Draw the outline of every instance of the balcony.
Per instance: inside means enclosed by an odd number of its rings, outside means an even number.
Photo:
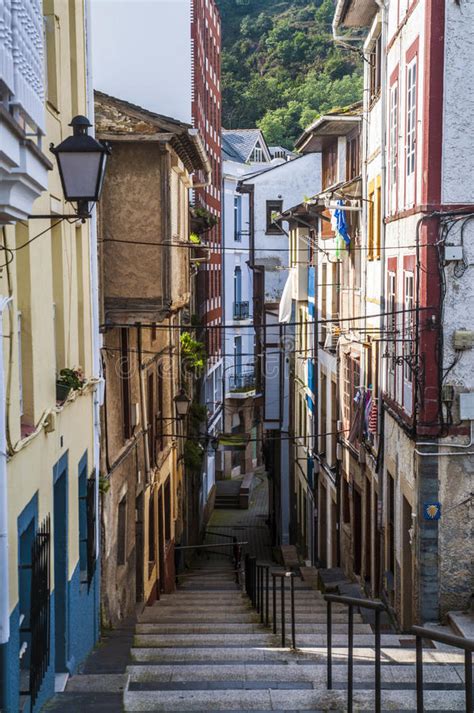
[[[240,374],[236,374],[229,377],[229,392],[228,397],[233,398],[246,398],[254,395],[256,387],[256,381],[255,374],[253,371]]]
[[[234,302],[233,313],[234,320],[244,320],[249,318],[249,301],[244,302],[240,301],[241,302]]]

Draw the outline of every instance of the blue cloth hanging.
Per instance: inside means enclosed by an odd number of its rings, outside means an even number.
[[[347,247],[351,246],[350,245],[351,239],[347,229],[347,224],[345,211],[337,208],[334,213],[337,223],[337,231],[343,239]],[[343,206],[344,204],[342,200],[338,200],[337,203],[338,206]]]

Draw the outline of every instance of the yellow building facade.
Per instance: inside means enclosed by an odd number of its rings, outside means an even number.
[[[97,483],[94,470],[98,462],[100,378],[97,311],[92,298],[96,293],[97,259],[94,218],[83,222],[61,216],[75,214],[71,205],[64,202],[58,170],[48,146],[58,144],[71,133],[70,120],[79,113],[93,119],[92,91],[87,73],[86,8],[82,1],[49,0],[10,8],[14,48],[16,27],[23,22],[23,45],[25,61],[35,70],[36,83],[1,77],[12,107],[1,131],[31,144],[28,158],[36,162],[28,173],[29,163],[19,161],[6,178],[0,171],[0,195],[3,181],[16,182],[25,197],[20,207],[13,188],[2,202],[0,293],[2,310],[3,373],[0,391],[4,441],[2,451],[0,491],[2,549],[0,553],[0,576],[2,581],[0,699],[1,710],[18,712],[20,700],[26,700],[26,710],[35,712],[86,656],[98,637],[99,576],[96,555],[98,550],[96,521]],[[57,382],[65,368],[70,388]],[[39,180],[47,174],[47,188]]]

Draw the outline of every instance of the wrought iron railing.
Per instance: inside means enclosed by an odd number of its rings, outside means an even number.
[[[234,320],[243,320],[249,318],[249,301],[239,301],[234,303],[233,308],[233,312]]]
[[[254,372],[250,372],[248,373],[231,375],[229,378],[229,390],[232,392],[237,392],[251,390],[255,388],[256,381]]]
[[[466,713],[472,713],[473,709],[473,683],[472,656],[474,649],[474,639],[470,639],[445,633],[429,628],[417,626],[413,626],[412,630],[416,637],[416,683],[417,713],[423,713],[425,709],[424,706],[423,683],[423,639],[434,641],[458,648],[463,649],[465,656],[465,707]]]
[[[31,569],[31,599],[28,625],[20,628],[20,633],[29,635],[30,646],[29,669],[29,690],[20,693],[30,696],[32,709],[37,699],[41,685],[49,665],[50,657],[50,541],[51,537],[50,524],[50,517],[47,516],[36,532],[31,551],[31,564],[23,567]]]
[[[367,608],[375,611],[375,713],[380,713],[381,709],[381,647],[380,618],[381,612],[387,609],[382,601],[326,594],[324,598],[327,603],[327,688],[332,690],[332,603],[348,605],[348,672],[347,713],[352,713],[353,709],[353,654],[354,630],[353,620],[354,608]]]
[[[270,571],[270,566],[266,564],[258,564],[257,558],[246,554],[245,559],[245,590],[252,605],[260,615],[260,622],[266,626],[270,626],[269,619],[269,599],[270,595],[269,584],[270,573],[272,578],[272,621],[273,633],[277,634],[278,625],[277,618],[277,588],[276,581],[280,578],[280,618],[281,640],[282,647],[286,647],[286,582],[290,581],[290,605],[291,627],[291,649],[296,649],[295,595],[294,579],[296,575],[293,571]]]

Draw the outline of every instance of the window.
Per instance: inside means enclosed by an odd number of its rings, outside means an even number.
[[[241,242],[242,238],[242,196],[236,195],[234,198],[234,241]]]
[[[370,62],[370,100],[373,101],[379,97],[381,86],[381,74],[382,52],[382,38],[381,34],[377,39],[371,53]]]
[[[368,185],[368,205],[367,228],[367,256],[370,261],[374,258],[374,244],[375,240],[374,231],[375,201],[374,181],[370,181]]]
[[[414,273],[406,271],[404,274],[404,307],[405,311],[404,318],[404,330],[403,353],[404,358],[403,365],[403,378],[404,384],[403,397],[405,410],[410,414],[412,409],[413,387],[413,366],[412,362],[414,331]]]
[[[374,229],[375,242],[374,249],[374,259],[380,259],[381,247],[381,237],[382,225],[381,204],[382,200],[381,187],[381,180],[379,176],[377,179],[377,185],[375,193],[375,207],[374,218],[375,222]]]
[[[132,436],[131,413],[131,382],[130,378],[131,374],[129,352],[129,336],[127,328],[122,328],[120,334],[120,372],[122,405],[123,425],[123,436],[124,440],[128,440]]]
[[[239,378],[242,374],[242,337],[239,336],[234,338],[234,362],[235,376]]]
[[[234,270],[234,303],[240,303],[242,300],[242,272],[240,266],[236,266]]]
[[[264,162],[264,154],[263,149],[260,143],[258,142],[255,146],[250,157],[250,161],[255,163],[259,163]]]
[[[324,344],[327,334],[328,329],[326,321],[327,317],[327,288],[328,290],[327,281],[328,283],[327,274],[327,263],[322,263],[321,268],[321,317],[320,330],[321,328],[320,337],[320,344]]]
[[[271,200],[266,202],[266,234],[277,234],[279,235],[283,233],[282,229],[278,224],[274,222],[275,215],[280,215],[283,209],[283,200]]]
[[[157,366],[157,403],[156,426],[156,446],[159,451],[162,451],[164,447],[164,434],[163,429],[164,415],[163,411],[164,407],[164,385],[162,365],[159,363]]]
[[[360,363],[358,359],[347,356],[346,355],[344,365],[344,418],[346,427],[352,424],[356,411],[357,405],[355,399],[360,386]]]
[[[387,306],[387,311],[391,316],[388,321],[388,328],[389,332],[388,339],[388,357],[389,389],[392,395],[395,396],[395,382],[396,340],[397,319],[396,310],[396,271],[389,271],[388,275],[387,294],[388,301]]]
[[[337,140],[332,142],[332,143],[325,147],[322,153],[322,186],[323,190],[337,182],[337,156],[338,152],[337,147]]]
[[[406,174],[409,178],[413,173],[414,175],[416,158],[416,96],[417,74],[417,61],[415,57],[408,66],[407,71],[407,101],[406,99],[407,111],[406,126],[407,126],[406,149]]]
[[[352,180],[360,175],[360,139],[358,131],[357,134],[348,138],[346,149],[346,180]]]
[[[127,505],[127,497],[125,494],[119,503],[118,509],[117,532],[117,565],[120,566],[125,564],[126,560],[126,527]]]
[[[147,392],[148,400],[147,407],[148,429],[148,447],[150,464],[152,467],[155,465],[157,452],[156,445],[157,440],[156,425],[157,418],[155,412],[155,390],[154,373],[148,373],[148,385]]]
[[[153,491],[150,491],[148,506],[148,560],[151,566],[154,564],[156,557],[156,536],[155,513],[155,502],[154,495]]]
[[[390,143],[389,152],[389,166],[390,188],[392,203],[392,211],[394,207],[397,185],[398,157],[398,84],[396,81],[391,88],[390,93],[390,132],[389,139]]]

